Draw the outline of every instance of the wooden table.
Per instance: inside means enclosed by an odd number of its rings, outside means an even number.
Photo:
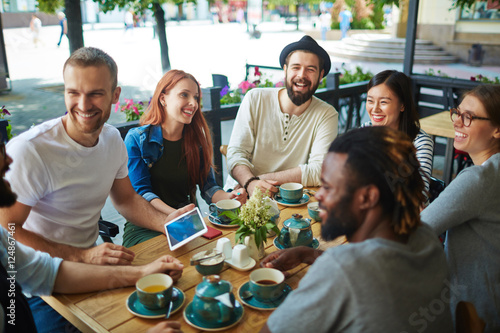
[[[148,320],[134,316],[127,309],[125,304],[128,297],[136,288],[129,287],[99,292],[73,295],[59,294],[49,297],[42,297],[45,301],[83,332],[114,332],[118,333],[143,332],[163,319]],[[189,260],[195,253],[215,247],[217,240],[222,237],[228,237],[234,245],[234,234],[237,228],[217,228],[222,231],[223,235],[211,240],[200,237],[175,251],[170,251],[164,234],[131,248],[136,254],[133,264],[139,265],[148,263],[165,254],[170,254],[181,260],[185,267],[182,276],[175,286],[185,292],[186,300],[181,309],[171,316],[171,320],[181,321],[183,332],[201,332],[185,322],[183,316],[183,311],[187,304],[192,301],[195,292],[195,288],[202,280],[202,276],[196,271],[194,266],[189,266]],[[259,311],[244,305],[244,315],[240,323],[232,328],[227,332],[258,332],[265,323],[271,311]],[[237,295],[238,288],[247,281],[251,271],[240,272],[225,265],[224,270],[220,275],[223,279],[232,283],[234,295]],[[279,205],[281,210],[279,226],[281,230],[283,222],[296,212],[308,218],[307,205],[291,208]],[[293,289],[297,288],[299,280],[305,275],[309,266],[302,264],[293,270],[291,275],[286,281]],[[313,233],[320,241],[320,248],[324,249],[331,246],[336,246],[345,242],[345,238],[341,237],[332,242],[326,243],[319,238],[321,223],[314,223],[312,227]],[[267,239],[266,248],[266,255],[278,250],[273,246],[273,237]],[[216,227],[208,222],[209,226]],[[238,301],[243,304],[238,296]],[[316,201],[312,197],[310,201]]]
[[[424,131],[430,135],[434,136],[438,136],[447,138],[447,142],[445,156],[445,160],[443,174],[443,180],[447,186],[451,182],[453,170],[454,152],[454,143],[455,131],[451,120],[449,111],[445,111],[431,116],[420,119],[420,123],[421,127]]]

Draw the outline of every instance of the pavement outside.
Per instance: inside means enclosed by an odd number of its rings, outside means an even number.
[[[245,63],[279,67],[279,54],[284,46],[301,38],[305,33],[293,30],[295,26],[277,22],[260,24],[258,28],[262,33],[261,39],[251,39],[246,30],[246,26],[235,23],[221,24],[212,24],[208,21],[192,21],[188,22],[167,22],[167,38],[172,69],[181,69],[194,75],[204,88],[212,86],[211,74],[222,74],[227,76],[233,89],[245,78]],[[63,115],[66,111],[64,105],[62,69],[65,61],[69,56],[68,40],[64,38],[61,47],[56,47],[60,32],[60,26],[45,26],[40,35],[41,43],[35,48],[28,28],[3,29],[10,77],[12,81],[12,91],[0,94],[0,105],[5,105],[12,115],[10,118],[14,134],[19,134],[35,124]],[[118,80],[122,90],[120,101],[130,97],[136,100],[149,100],[162,74],[160,58],[160,49],[158,40],[153,38],[153,27],[136,28],[125,33],[122,24],[97,24],[84,26],[84,45],[101,48],[112,56],[118,64]],[[500,67],[473,67],[459,63],[442,65],[414,65],[413,73],[423,73],[432,67],[435,72],[441,71],[449,76],[467,79],[478,74],[492,78],[500,75]],[[332,71],[339,69],[344,62],[349,69],[359,66],[374,73],[387,69],[402,70],[402,64],[351,61],[347,59],[332,57]],[[228,120],[223,126],[223,143],[228,144],[233,122]],[[341,46],[340,41],[318,41],[327,51]],[[124,122],[124,115],[112,111],[109,123],[114,124]],[[108,203],[103,212],[104,218],[109,212],[110,220],[120,220]],[[311,30],[311,24],[306,22],[301,26],[301,30]],[[207,208],[203,204],[202,211]]]

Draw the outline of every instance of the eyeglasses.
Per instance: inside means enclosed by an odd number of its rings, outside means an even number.
[[[456,122],[454,121],[461,117],[462,122],[465,127],[469,127],[471,124],[473,119],[474,120],[490,120],[490,118],[489,118],[474,116],[469,112],[468,111],[462,112],[460,112],[460,110],[456,108],[452,108],[451,110],[450,108],[450,115],[452,122]]]

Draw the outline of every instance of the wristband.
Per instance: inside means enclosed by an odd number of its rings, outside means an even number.
[[[244,188],[247,192],[248,194],[248,190],[247,189],[250,183],[255,180],[260,180],[260,178],[256,176],[255,176],[253,177],[252,177],[246,181],[245,185],[243,186]]]

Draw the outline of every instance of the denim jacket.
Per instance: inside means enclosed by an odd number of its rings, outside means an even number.
[[[151,176],[149,170],[160,158],[163,153],[163,139],[161,126],[153,125],[146,125],[140,127],[134,128],[128,131],[125,139],[125,143],[128,154],[128,163],[129,177],[136,192],[149,201],[159,197],[153,191],[151,181]],[[211,168],[207,178],[200,188],[202,198],[209,204],[211,203],[211,198],[217,191],[223,189],[216,184],[214,169]]]

